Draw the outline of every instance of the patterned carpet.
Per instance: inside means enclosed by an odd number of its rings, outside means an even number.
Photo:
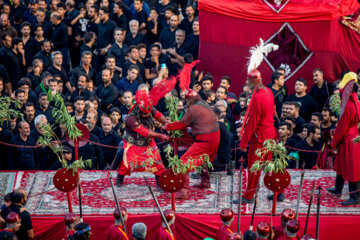
[[[45,171],[43,172],[34,172],[0,173],[0,179],[2,183],[0,189],[0,196],[2,196],[14,186],[25,188],[30,195],[26,207],[32,215],[61,215],[68,210],[67,195],[56,190],[51,182],[54,172]],[[224,173],[211,173],[211,189],[204,190],[192,186],[200,181],[192,178],[190,184],[191,193],[189,200],[176,200],[176,210],[180,213],[198,213],[211,214],[218,213],[223,207],[230,207],[237,212],[237,205],[232,204],[232,200],[238,197],[239,171],[233,176],[229,176]],[[156,213],[157,209],[142,176],[146,175],[152,186],[160,204],[164,208],[171,208],[171,194],[159,191],[156,187],[154,176],[147,173],[135,173],[130,177],[126,177],[123,188],[116,188],[117,196],[121,206],[127,207],[130,213]],[[110,184],[105,171],[86,171],[81,173],[81,180],[83,192],[82,204],[84,214],[89,215],[108,214],[112,212],[115,206]],[[331,171],[306,171],[300,206],[300,214],[306,214],[313,180],[317,178],[317,185],[319,184],[325,189],[333,185],[335,180],[335,173]],[[344,196],[340,199],[331,196],[324,190],[321,198],[321,214],[360,214],[360,207],[342,207],[339,203],[349,196]],[[286,200],[282,203],[278,203],[277,208],[278,213],[287,207],[295,208],[296,204],[301,171],[289,171],[292,178],[290,186],[285,191]],[[271,202],[266,198],[270,191],[264,187],[261,180],[261,184],[258,201],[257,214],[269,214],[271,207]],[[79,212],[77,190],[71,193],[74,212]],[[242,209],[242,214],[251,214],[252,205],[243,204]],[[243,173],[243,183],[246,183],[247,171]],[[313,202],[312,213],[316,211],[316,202]],[[116,179],[116,172],[112,172],[112,176]],[[246,184],[242,184],[245,190]],[[346,186],[345,192],[349,191]]]

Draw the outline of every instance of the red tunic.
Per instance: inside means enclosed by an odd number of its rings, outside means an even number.
[[[120,225],[112,225],[105,231],[106,240],[129,240],[128,236],[126,234],[123,229]]]
[[[228,226],[226,225],[222,225],[217,231],[216,236],[216,240],[226,240],[230,239],[231,234],[233,234],[233,233],[232,229]]]
[[[126,125],[126,131],[130,132],[130,135],[134,135],[133,138],[136,138],[136,134],[143,137],[143,141],[149,140],[150,142],[148,146],[137,146],[124,140],[123,139],[124,147],[123,160],[119,166],[117,171],[121,176],[130,175],[132,171],[145,171],[150,172],[156,175],[160,176],[165,169],[165,168],[162,162],[160,154],[154,139],[149,139],[148,134],[150,130],[140,123],[134,116],[130,116],[127,120]],[[163,116],[160,112],[156,111],[153,116],[155,119],[159,119]],[[154,162],[151,164],[150,159]],[[144,168],[144,164],[146,165]]]
[[[255,151],[263,147],[263,144],[266,139],[275,139],[276,133],[274,126],[274,113],[275,115],[274,98],[272,92],[269,88],[264,88],[262,89],[258,89],[251,99],[251,105],[249,110],[248,119],[244,129],[244,132],[239,145],[241,149],[246,149],[250,140],[248,160],[248,168],[250,169],[255,161],[258,160],[257,156],[255,155]],[[256,187],[260,177],[261,173],[249,173],[247,189],[243,197],[247,199],[251,199],[254,195],[256,191]],[[272,159],[272,156],[270,153],[267,157],[268,161]]]
[[[168,230],[167,228],[161,227],[160,227],[157,238],[155,239],[160,240],[175,240],[175,237],[172,235],[171,234]]]
[[[176,130],[183,129],[190,125],[191,131],[195,139],[195,141],[187,151],[181,158],[184,164],[187,162],[189,158],[195,160],[193,164],[199,166],[203,164],[202,159],[200,158],[203,154],[207,154],[209,157],[211,162],[215,159],[220,140],[220,132],[218,123],[215,115],[213,111],[208,104],[202,101],[199,101],[190,107],[181,120],[167,125],[166,130]]]
[[[334,167],[338,175],[340,175],[346,180],[350,182],[355,182],[360,181],[360,144],[357,144],[352,141],[358,134],[358,123],[360,120],[360,106],[357,97],[356,93],[352,93],[348,101],[344,112],[340,118],[335,131],[334,134],[331,146],[334,149],[338,148],[338,154],[336,155]]]

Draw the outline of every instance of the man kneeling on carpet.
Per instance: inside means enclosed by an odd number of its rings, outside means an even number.
[[[120,214],[117,208],[114,210],[115,223],[108,228],[105,233],[106,237],[105,239],[108,240],[128,240],[129,238],[122,227]],[[120,210],[124,221],[125,227],[126,225],[126,224],[128,216],[127,209],[124,207],[120,207]]]
[[[159,230],[157,236],[156,240],[175,240],[175,238],[167,228],[165,223],[163,222],[162,221],[162,225]],[[175,222],[175,213],[170,209],[168,209],[163,212],[163,213],[167,222],[169,227]]]

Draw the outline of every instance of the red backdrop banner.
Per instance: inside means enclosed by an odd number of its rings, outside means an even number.
[[[360,35],[352,30],[340,24],[337,19],[345,12],[338,10],[345,5],[349,6],[346,13],[355,11],[358,6],[357,1],[343,1],[337,6],[322,3],[311,7],[301,6],[290,1],[278,15],[261,1],[251,1],[247,3],[242,1],[218,1],[204,0],[199,2],[200,14],[200,52],[199,59],[201,60],[200,69],[209,72],[215,76],[215,87],[219,82],[221,76],[228,75],[233,79],[233,84],[230,90],[237,93],[241,92],[241,87],[246,81],[246,64],[248,60],[250,47],[257,45],[260,37],[265,41],[278,32],[286,21],[302,42],[313,54],[287,82],[290,93],[294,92],[293,86],[296,78],[302,77],[308,80],[308,91],[312,83],[312,69],[317,68],[323,69],[325,79],[332,82],[339,78],[340,74],[343,70],[356,71],[360,66],[360,49],[358,45],[360,41]],[[272,71],[265,61],[259,68],[263,75],[264,82],[269,83]],[[320,10],[327,6],[327,17],[312,16],[311,13],[320,14]],[[252,4],[250,8],[245,8],[245,4]],[[296,9],[291,7],[300,6]],[[223,9],[227,5],[227,10]]]
[[[215,238],[216,231],[221,225],[219,215],[202,215],[180,214],[177,215],[174,232],[176,239],[187,240],[202,239],[206,237]],[[320,239],[332,240],[345,239],[355,239],[358,235],[357,230],[357,226],[360,221],[360,216],[320,216]],[[63,221],[63,217],[32,217],[35,234],[35,239],[40,240],[60,240],[63,236],[65,232],[65,226]],[[127,230],[130,234],[133,223],[142,222],[147,225],[147,239],[151,240],[155,240],[157,231],[161,223],[159,214],[151,215],[129,215]],[[107,228],[113,223],[114,219],[112,216],[89,216],[85,216],[84,221],[90,224],[92,231],[92,240],[105,240],[104,234]],[[315,237],[316,216],[312,215],[309,222],[308,233]],[[243,232],[247,230],[250,224],[251,216],[243,216],[241,219],[241,231]],[[269,216],[255,216],[255,224],[264,220],[269,221]],[[305,216],[298,216],[301,223],[300,233],[303,233],[305,222]],[[280,217],[273,217],[274,226],[280,225]],[[235,218],[233,225],[236,231],[237,218]]]

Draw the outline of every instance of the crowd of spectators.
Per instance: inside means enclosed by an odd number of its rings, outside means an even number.
[[[161,0],[161,2],[136,0],[96,1],[92,0],[84,1],[69,0],[65,2],[57,1],[33,0],[22,2],[16,0],[9,3],[5,1],[1,6],[0,96],[8,95],[20,101],[20,106],[11,106],[25,115],[24,122],[19,118],[9,119],[0,127],[0,141],[11,145],[0,144],[3,154],[0,168],[4,170],[54,170],[60,167],[55,156],[49,147],[22,147],[35,145],[42,133],[41,127],[43,122],[53,124],[60,139],[65,139],[66,129],[62,126],[56,126],[52,111],[55,105],[47,99],[47,92],[60,93],[66,103],[67,112],[79,122],[86,124],[90,131],[90,142],[79,149],[79,157],[93,160],[92,169],[116,169],[122,158],[122,146],[123,122],[134,103],[134,97],[139,89],[148,90],[159,81],[172,75],[176,75],[185,63],[190,63],[197,59],[199,47],[199,23],[197,17],[197,2]],[[329,107],[328,100],[337,90],[336,84],[324,81],[322,69],[313,69],[313,80],[314,84],[308,92],[309,80],[301,78],[296,80],[295,93],[288,95],[288,88],[285,83],[285,70],[277,69],[269,79],[263,79],[274,94],[276,113],[274,117],[279,139],[286,146],[291,159],[288,167],[310,169],[318,165],[319,160],[326,162],[326,168],[331,168],[333,156],[329,153],[319,157],[319,152],[325,144],[329,144],[330,131],[335,128],[337,118]],[[231,91],[238,92],[231,88],[232,79],[227,76],[221,77],[220,86],[214,86],[214,79],[210,73],[200,73],[194,69],[191,74],[191,87],[199,93],[203,100],[213,107],[218,119],[221,131],[221,139],[213,171],[222,171],[227,169],[229,174],[240,165],[238,159],[245,158],[244,167],[246,167],[247,154],[236,150],[247,107],[252,93],[245,83],[239,96]],[[173,96],[179,99],[178,111],[180,119],[187,109],[182,93],[176,89],[166,96]],[[70,164],[74,159],[72,147],[65,142],[67,158]],[[161,100],[155,108],[167,116],[165,101]],[[118,146],[119,150],[105,146]],[[163,131],[160,127],[155,131]]]

